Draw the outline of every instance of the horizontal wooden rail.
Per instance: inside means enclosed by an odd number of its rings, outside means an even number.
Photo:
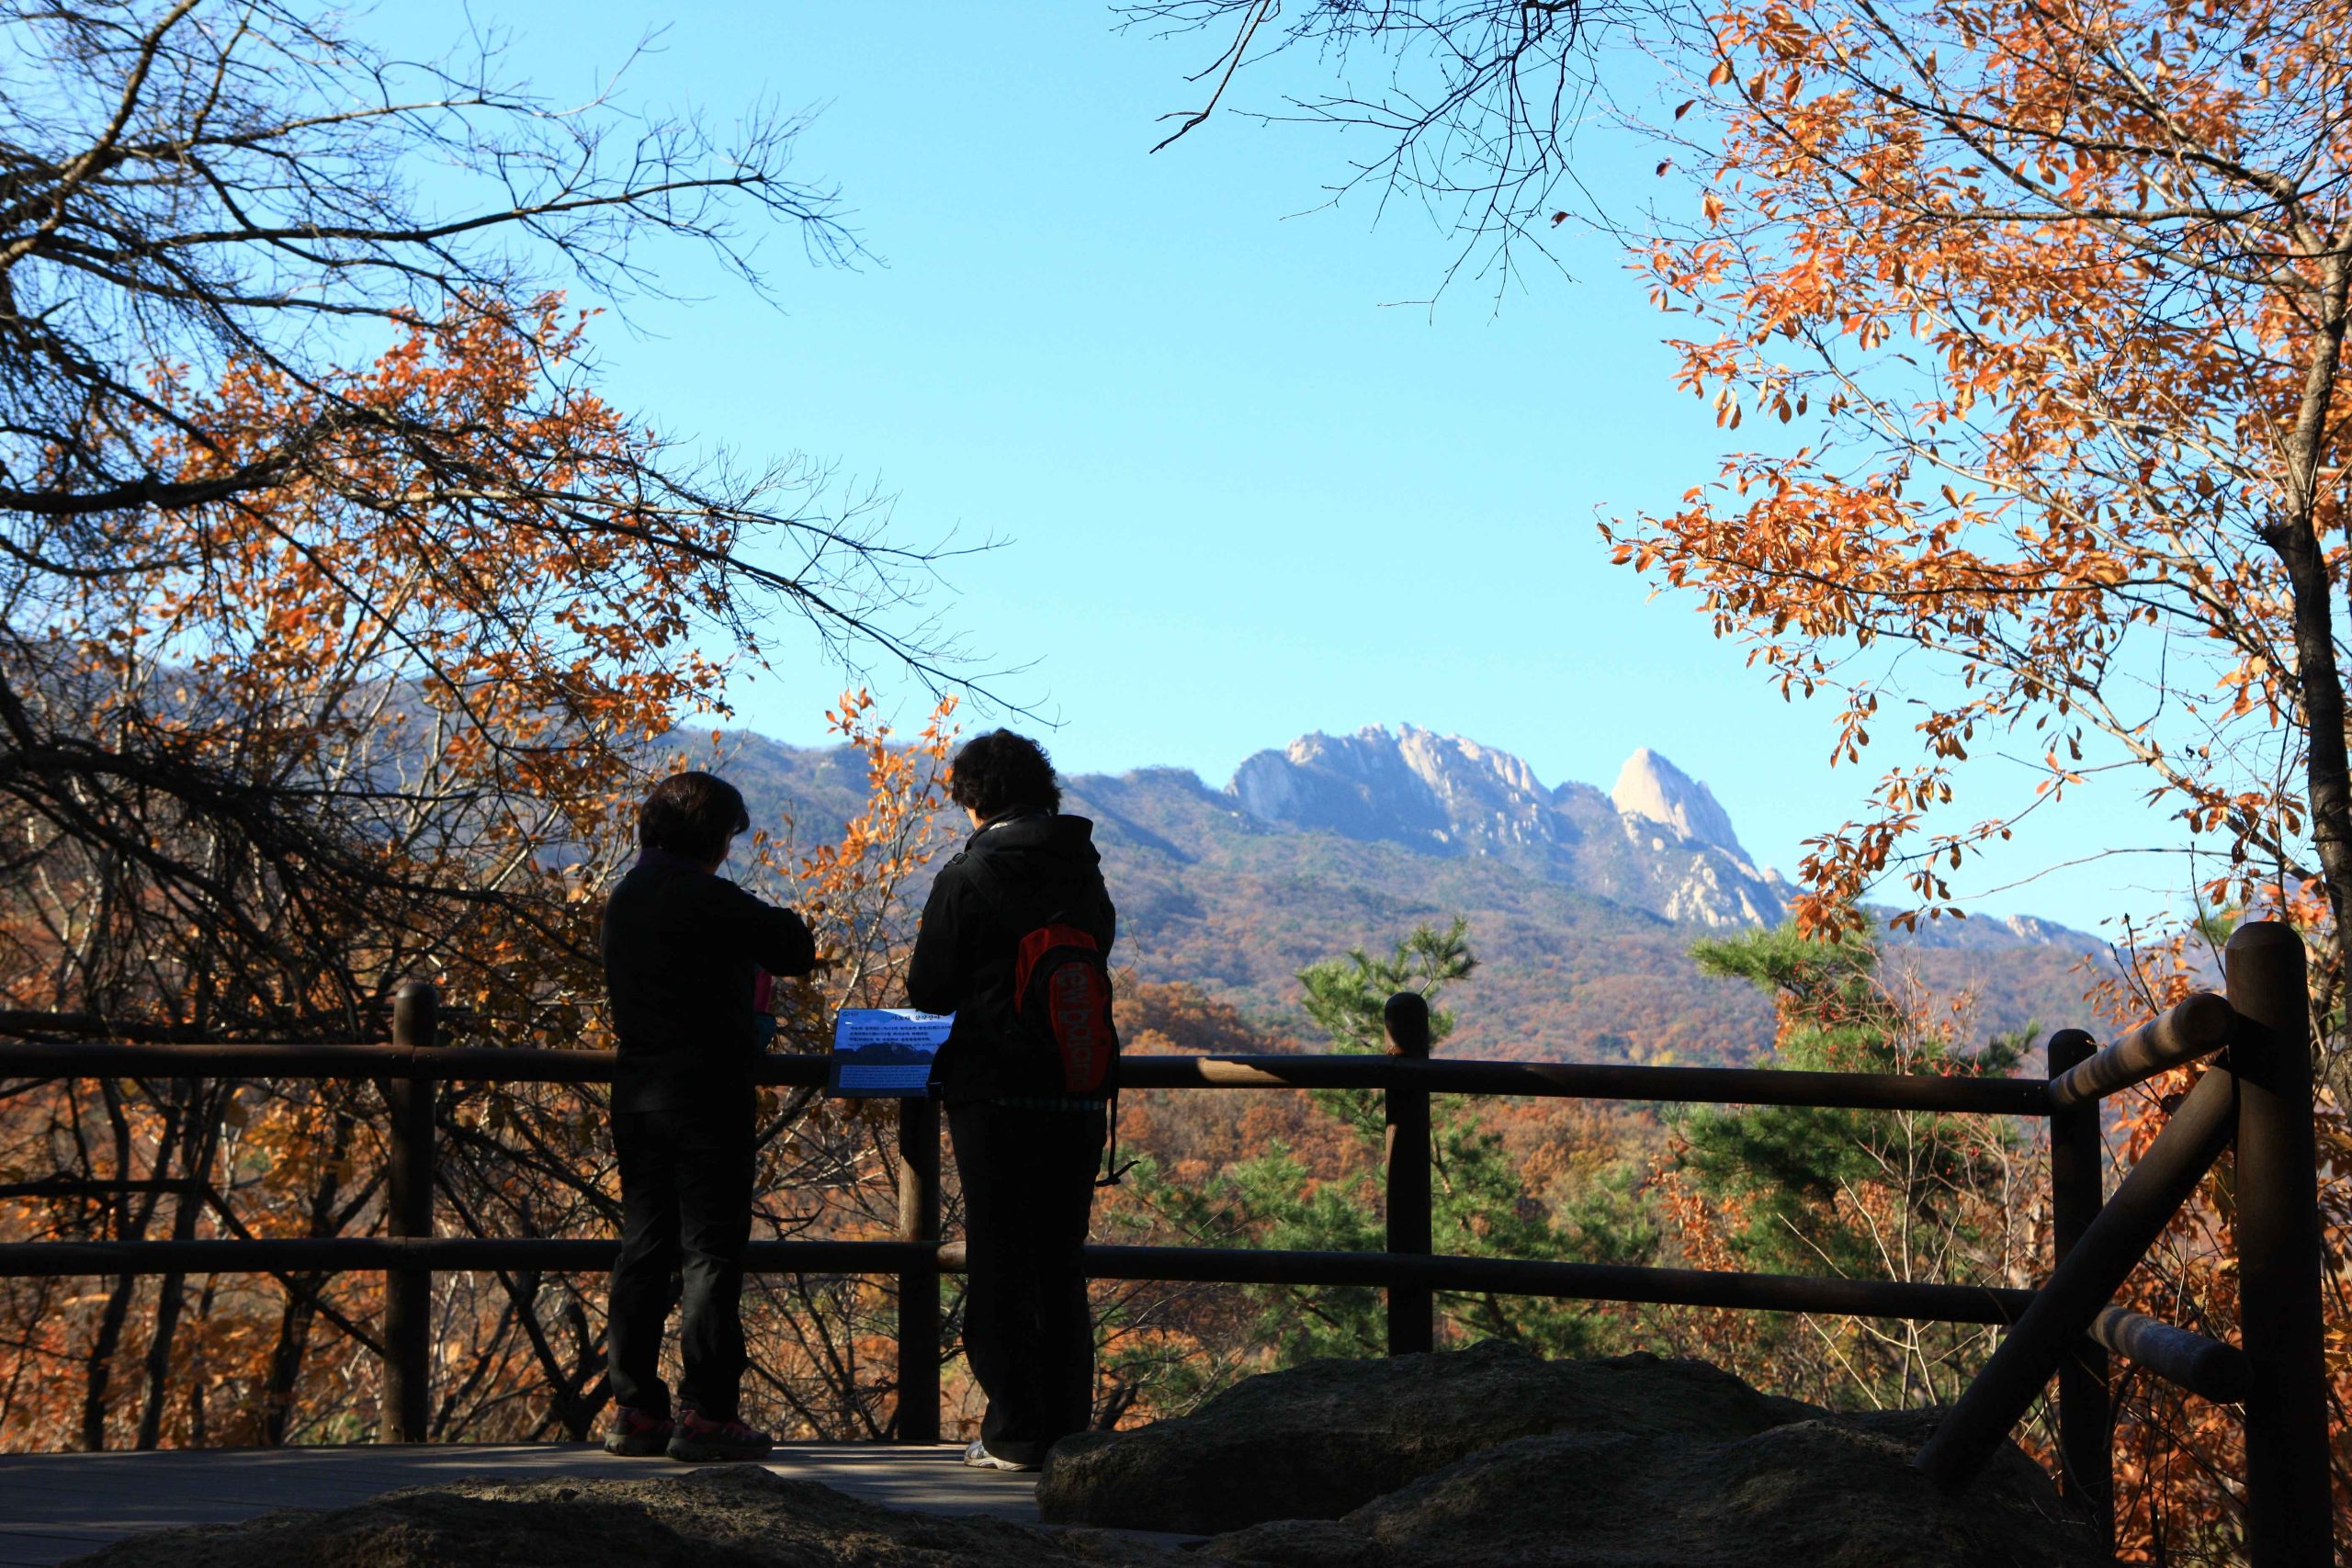
[[[2213,1402],[2243,1405],[2243,1554],[2250,1568],[2332,1568],[2335,1554],[2324,1286],[2326,1264],[2318,1199],[2313,1111],[2312,1014],[2304,934],[2280,920],[2240,924],[2222,955],[2226,994],[2195,996],[2095,1054],[2078,1031],[2053,1036],[2051,1054],[2056,1267],[2028,1309],[1915,1457],[1914,1466],[1946,1494],[1957,1494],[1981,1472],[2060,1369],[2060,1426],[2069,1491],[2110,1547],[2113,1520],[2104,1426],[2112,1414],[2099,1346]],[[2112,1299],[2224,1151],[2233,1151],[2227,1213],[2237,1276],[2241,1345],[2233,1347],[2116,1306]],[[2222,1048],[2106,1202],[2094,1211],[2098,1097]]]
[[[2031,1291],[1895,1281],[1379,1252],[1287,1251],[1177,1247],[1089,1246],[1086,1272],[1093,1279],[1378,1288],[1405,1282],[1429,1290],[1985,1324],[2014,1323],[2034,1297]],[[600,1239],[374,1236],[21,1243],[0,1247],[0,1278],[372,1271],[401,1269],[447,1272],[509,1270],[591,1273],[611,1269],[618,1242]],[[749,1272],[896,1274],[928,1266],[945,1275],[965,1271],[963,1245],[899,1241],[772,1240],[750,1243],[744,1261]]]
[[[1792,1276],[1549,1261],[1386,1253],[1256,1251],[1216,1248],[1090,1246],[1085,1252],[1092,1278],[1332,1286],[1376,1286],[1412,1281],[1441,1291],[1987,1324],[2010,1324],[2023,1314],[2035,1292],[1900,1281]]]
[[[1121,1059],[1121,1080],[1126,1088],[1419,1089],[1429,1092],[1677,1102],[1796,1105],[1878,1110],[1920,1110],[2045,1117],[2051,1111],[2044,1082],[2031,1079],[1789,1071],[1758,1068],[1668,1067],[1600,1064],[1409,1058],[1368,1055],[1276,1055],[1216,1056],[1135,1055]]]
[[[2250,1364],[2239,1348],[2112,1304],[2101,1311],[2087,1332],[2096,1342],[2177,1385],[2214,1404],[2237,1404],[2246,1396]]]
[[[1708,1103],[1765,1104],[2045,1116],[2053,1109],[2046,1083],[2030,1079],[1446,1059],[1422,1060],[1367,1055],[1134,1055],[1124,1056],[1119,1071],[1125,1088],[1419,1089],[1425,1092]],[[349,1044],[255,1043],[192,1045],[77,1042],[0,1043],[0,1077],[134,1077],[428,1078],[445,1082],[609,1083],[616,1058],[603,1051]],[[756,1080],[768,1085],[819,1086],[827,1080],[826,1056],[772,1053],[754,1064]]]
[[[177,1273],[322,1273],[416,1269],[436,1272],[512,1270],[592,1273],[610,1271],[618,1254],[618,1239],[589,1238],[380,1236],[167,1239],[119,1242],[28,1242],[0,1245],[0,1277],[68,1277]],[[760,1240],[748,1244],[746,1268],[760,1272],[888,1273],[931,1263],[939,1253],[938,1244],[877,1240]]]
[[[2227,998],[2216,993],[2202,992],[2191,996],[2110,1043],[2047,1085],[2052,1111],[2061,1111],[2096,1100],[2218,1050],[2229,1043],[2237,1017]]]
[[[387,1044],[243,1043],[203,1045],[83,1042],[0,1042],[0,1077],[406,1079],[477,1082],[610,1083],[614,1077],[616,1056],[607,1051],[487,1047],[412,1047]],[[823,1084],[828,1064],[823,1056],[776,1054],[763,1057],[756,1066],[760,1081],[772,1084]]]

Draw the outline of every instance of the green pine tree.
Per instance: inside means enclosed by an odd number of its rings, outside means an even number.
[[[1438,1253],[1634,1263],[1653,1257],[1659,1238],[1630,1163],[1604,1172],[1550,1206],[1529,1191],[1498,1134],[1480,1126],[1467,1097],[1438,1096],[1431,1103],[1432,1244]],[[1351,1178],[1319,1179],[1284,1145],[1237,1165],[1198,1190],[1182,1189],[1140,1166],[1135,1176],[1143,1202],[1196,1244],[1306,1250],[1380,1251],[1386,1247],[1381,1174],[1385,1115],[1377,1091],[1314,1091],[1317,1103],[1341,1123],[1363,1155]],[[1370,1054],[1385,1049],[1383,1010],[1391,994],[1413,990],[1430,1001],[1432,1050],[1452,1033],[1456,1019],[1438,999],[1476,969],[1464,920],[1442,930],[1423,924],[1378,957],[1360,948],[1300,971],[1304,1008],[1340,1054]],[[1367,1288],[1246,1287],[1248,1335],[1280,1366],[1319,1356],[1372,1356],[1385,1350],[1384,1292]],[[1589,1303],[1443,1292],[1438,1297],[1441,1345],[1504,1337],[1550,1355],[1589,1354],[1615,1347],[1620,1319]],[[1241,1370],[1211,1359],[1205,1376],[1227,1382]]]
[[[2018,1183],[2022,1134],[2007,1121],[1955,1113],[1762,1106],[1738,1109],[1691,1108],[1676,1115],[1679,1167],[1715,1213],[1730,1217],[1724,1237],[1744,1268],[1763,1272],[2002,1283],[2030,1190]],[[1745,979],[1776,998],[1782,1021],[1770,1067],[1791,1070],[2004,1077],[2018,1066],[2034,1032],[1996,1034],[1975,1050],[1962,1050],[1947,1026],[1910,1007],[1881,980],[1879,950],[1868,934],[1815,942],[1788,927],[1696,943],[1691,955],[1705,973]],[[1871,1404],[1912,1404],[1950,1394],[1948,1369],[1979,1359],[1984,1330],[1962,1325],[1812,1324],[1775,1320],[1773,1349],[1823,1375],[1773,1379]]]

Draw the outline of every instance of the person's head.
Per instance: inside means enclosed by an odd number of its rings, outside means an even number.
[[[707,772],[692,771],[676,773],[657,784],[641,804],[639,816],[639,841],[642,847],[660,850],[692,863],[715,868],[725,857],[733,837],[749,829],[750,822],[744,798],[734,786]]]
[[[948,789],[952,800],[982,822],[1018,812],[1059,810],[1060,789],[1048,755],[1035,741],[1008,730],[998,729],[975,737],[959,750],[951,766]]]

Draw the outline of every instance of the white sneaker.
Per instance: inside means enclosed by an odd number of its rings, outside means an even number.
[[[975,1439],[966,1449],[962,1463],[970,1467],[1018,1472],[1035,1472],[1040,1469],[1038,1465],[1012,1461],[989,1452],[980,1439]]]

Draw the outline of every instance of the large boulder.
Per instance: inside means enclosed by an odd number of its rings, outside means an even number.
[[[1766,1395],[1706,1362],[1636,1355],[1597,1360],[1549,1361],[1505,1341],[1488,1341],[1464,1350],[1363,1360],[1319,1360],[1247,1380],[1187,1416],[1126,1432],[1080,1434],[1055,1446],[1037,1488],[1042,1516],[1049,1522],[1215,1535],[1272,1519],[1334,1519],[1476,1452],[1539,1434],[1636,1435],[1722,1443],[1824,1414],[1799,1402]]]
[[[696,1568],[1075,1568],[1109,1563],[1173,1568],[1178,1560],[1148,1545],[1100,1535],[1052,1533],[993,1518],[961,1518],[879,1507],[810,1482],[786,1480],[759,1467],[712,1468],[662,1479],[514,1482],[468,1480],[390,1494],[353,1506],[321,1512],[282,1512],[237,1525],[164,1530],[131,1537],[79,1561],[95,1568],[447,1568],[454,1563],[500,1568],[640,1568],[647,1564],[693,1564]]]
[[[1229,1562],[1306,1568],[2091,1568],[2109,1562],[2086,1525],[2063,1506],[2040,1469],[2012,1447],[1959,1499],[1942,1497],[1909,1465],[1933,1422],[1934,1413],[1900,1412],[1811,1419],[1727,1440],[1626,1433],[1573,1432],[1516,1439],[1430,1474],[1336,1521],[1292,1520],[1266,1523],[1206,1542],[1202,1554]]]

